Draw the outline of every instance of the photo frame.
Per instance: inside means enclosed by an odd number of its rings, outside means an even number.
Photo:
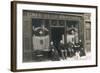
[[[97,6],[81,5],[53,3],[32,2],[21,1],[12,1],[11,4],[11,71],[15,72],[20,71],[27,71],[46,70],[59,69],[76,68],[91,67],[95,67],[98,65],[97,62],[97,16]]]

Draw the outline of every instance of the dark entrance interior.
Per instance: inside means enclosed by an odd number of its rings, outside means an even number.
[[[51,30],[51,41],[53,41],[55,47],[58,48],[59,44],[60,44],[60,40],[62,40],[62,35],[64,35],[64,28],[58,27],[52,27]]]

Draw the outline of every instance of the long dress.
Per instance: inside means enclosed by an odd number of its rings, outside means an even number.
[[[59,60],[59,55],[57,50],[52,44],[50,47],[50,57],[52,61],[59,61],[60,59]]]

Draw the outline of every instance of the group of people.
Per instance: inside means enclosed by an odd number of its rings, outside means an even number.
[[[59,59],[63,59],[63,60],[68,58],[69,56],[70,58],[77,55],[75,54],[78,53],[80,57],[83,56],[87,55],[86,54],[85,51],[83,47],[82,41],[80,39],[78,43],[75,43],[69,42],[65,45],[62,40],[61,40],[58,48],[57,48],[52,44],[54,44],[51,40],[50,50],[50,54],[49,52],[51,60],[56,61],[61,60]]]

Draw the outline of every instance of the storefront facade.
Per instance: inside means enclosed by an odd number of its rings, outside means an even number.
[[[58,48],[61,41],[66,45],[70,42],[74,43],[78,43],[79,41],[80,40],[81,40],[84,48],[86,52],[90,52],[91,51],[90,47],[91,49],[91,27],[90,14],[82,13],[71,13],[59,12],[43,11],[31,11],[23,10],[23,54],[24,58],[23,56],[24,61],[26,61],[27,61],[32,59],[32,51],[36,50],[40,50],[41,49],[45,51],[49,51],[50,44],[52,41],[54,45],[57,49]],[[42,31],[40,30],[39,33],[40,34],[42,34],[42,35],[41,35],[37,37],[34,31],[37,31],[38,29],[43,29]],[[38,41],[37,43],[35,42],[39,39],[37,38],[40,37],[38,38],[43,40],[40,40],[40,43]],[[37,46],[35,45],[38,44],[38,48],[40,46],[40,48],[39,48],[36,49]],[[43,33],[43,35],[42,32],[44,31],[48,33]],[[26,60],[25,57],[29,58]]]

